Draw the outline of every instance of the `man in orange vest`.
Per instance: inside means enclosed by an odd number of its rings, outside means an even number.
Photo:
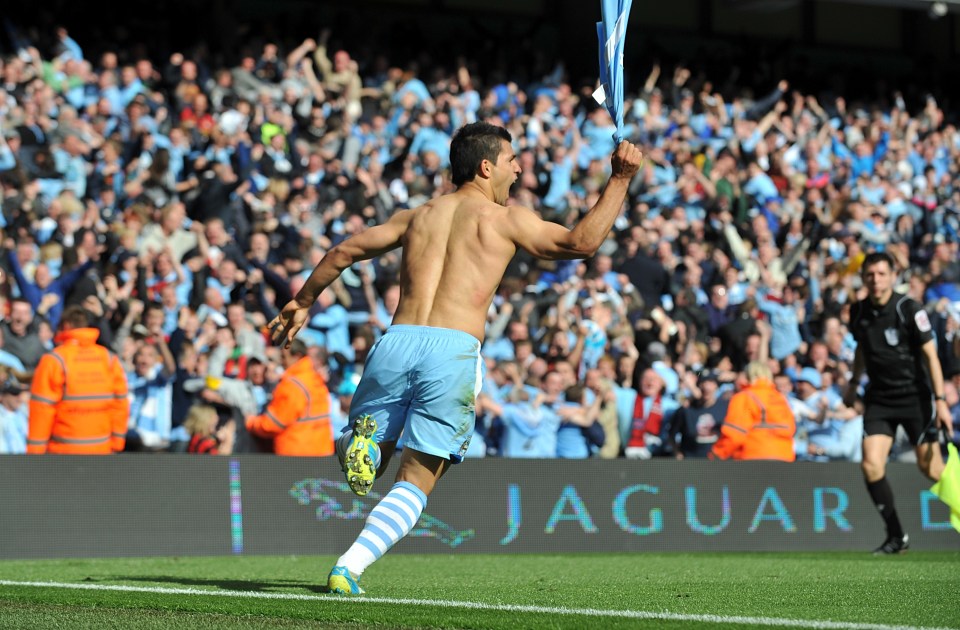
[[[746,366],[748,385],[731,398],[718,441],[714,445],[710,455],[710,459],[769,460],[795,461],[793,437],[796,431],[795,419],[786,398],[774,386],[770,369],[764,362],[754,361]]]
[[[64,310],[55,340],[59,345],[41,358],[32,379],[27,448],[27,454],[110,454],[124,449],[129,413],[129,406],[126,375],[118,358],[104,347],[96,344],[99,329],[90,327],[87,313],[78,305]]]
[[[273,393],[273,397],[263,414],[246,418],[246,429],[256,436],[274,438],[274,452],[279,455],[306,456],[326,456],[334,454],[333,439],[330,421],[330,402],[328,388],[320,372],[319,358],[312,356],[302,341],[296,339],[288,348],[282,348],[282,360],[285,370]]]

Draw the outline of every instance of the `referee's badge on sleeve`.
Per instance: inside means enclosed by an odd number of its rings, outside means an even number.
[[[921,309],[915,315],[915,321],[918,327],[921,332],[927,332],[931,330],[932,326],[926,311]]]
[[[886,328],[884,332],[887,343],[891,346],[896,346],[899,342],[899,336],[897,328]]]

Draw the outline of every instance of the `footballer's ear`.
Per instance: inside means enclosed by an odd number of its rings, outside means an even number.
[[[495,167],[494,163],[487,159],[482,159],[478,169],[478,173],[482,178],[487,179],[491,177],[493,168]]]

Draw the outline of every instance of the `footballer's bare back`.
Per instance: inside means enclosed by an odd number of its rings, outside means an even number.
[[[392,323],[459,329],[482,341],[488,309],[507,266],[518,248],[510,234],[513,229],[510,212],[531,213],[526,209],[505,207],[486,199],[459,191],[434,200],[409,212],[407,227],[402,238],[401,299]]]

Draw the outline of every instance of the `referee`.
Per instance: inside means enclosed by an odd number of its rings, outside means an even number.
[[[939,480],[944,467],[937,438],[939,425],[952,437],[951,415],[945,398],[943,377],[928,315],[916,301],[892,290],[895,277],[894,259],[888,254],[880,252],[867,255],[862,266],[862,279],[868,295],[852,307],[850,329],[857,343],[852,375],[845,398],[848,407],[855,401],[858,385],[865,369],[870,380],[865,394],[864,431],[862,468],[867,488],[885,523],[888,538],[873,553],[877,555],[903,553],[909,546],[909,537],[903,530],[895,509],[891,486],[885,477],[885,467],[896,433],[897,425],[902,425],[914,445],[920,470],[933,481]]]

